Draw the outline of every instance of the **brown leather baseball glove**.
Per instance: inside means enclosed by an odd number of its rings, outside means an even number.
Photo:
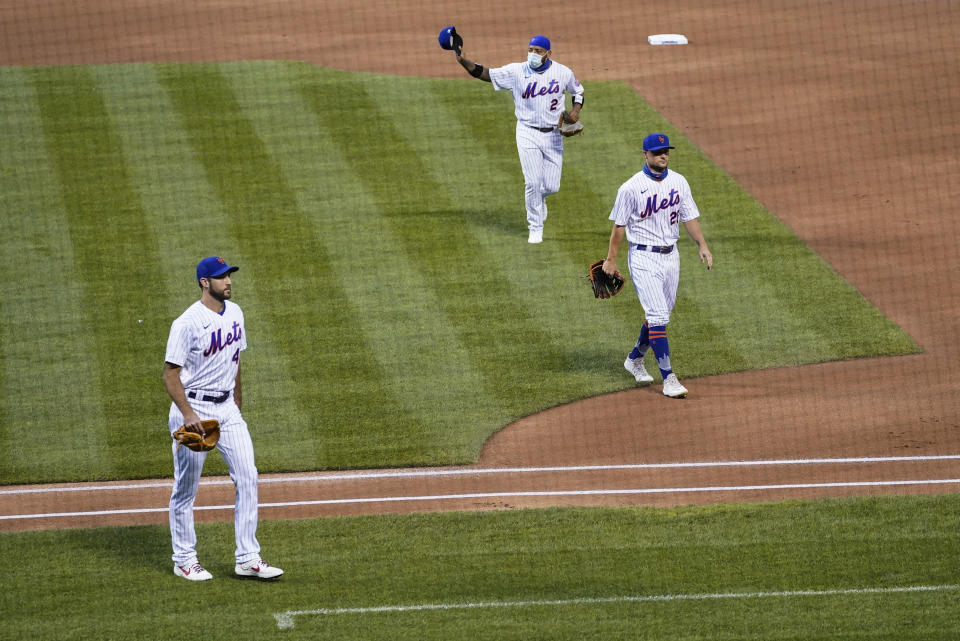
[[[181,425],[173,434],[173,438],[178,441],[178,450],[181,445],[189,448],[195,451],[208,451],[212,449],[216,446],[220,436],[220,430],[219,421],[210,419],[201,421],[203,434],[187,430],[185,426]]]
[[[615,272],[612,276],[605,273],[602,268],[605,261],[602,259],[591,264],[589,270],[589,278],[595,297],[605,299],[617,295],[623,287],[625,281],[619,272]]]
[[[583,131],[584,125],[579,121],[575,122],[569,121],[569,114],[567,111],[563,111],[560,116],[558,123],[558,127],[560,132],[563,136],[568,137],[579,134]]]

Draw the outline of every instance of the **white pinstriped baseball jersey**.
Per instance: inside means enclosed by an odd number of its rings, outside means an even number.
[[[489,69],[490,80],[495,90],[508,90],[512,92],[515,105],[515,115],[519,122],[531,127],[543,128],[556,126],[560,115],[565,108],[565,92],[573,96],[576,102],[582,102],[583,88],[570,68],[551,60],[546,70],[539,72],[533,70],[528,63],[511,63],[502,67]]]
[[[180,377],[184,389],[215,393],[234,390],[239,366],[240,354],[247,347],[243,314],[240,306],[225,300],[222,313],[213,312],[198,300],[172,323],[164,361],[181,366]],[[194,398],[188,394],[189,404],[200,419],[212,418],[220,422],[221,435],[217,447],[227,465],[236,489],[236,497],[234,521],[236,546],[235,553],[237,564],[259,558],[260,546],[256,536],[258,517],[258,472],[255,464],[254,449],[247,425],[232,395],[221,402],[206,400],[206,395],[199,393]],[[193,508],[207,452],[196,452],[171,441],[174,469],[174,486],[171,494],[169,516],[174,563],[179,566],[195,562],[197,557]],[[185,421],[176,403],[171,403],[167,424],[171,433]]]
[[[626,228],[626,238],[631,245],[641,244],[659,246],[675,245],[679,237],[679,222],[687,222],[700,216],[687,180],[680,174],[669,169],[666,177],[660,181],[654,180],[642,171],[635,174],[620,187],[609,219]]]
[[[167,344],[165,360],[170,363],[181,366],[180,378],[184,388],[188,390],[229,391],[234,388],[241,352],[247,348],[243,313],[240,307],[230,301],[225,301],[223,312],[219,314],[211,310],[198,300],[173,322]]]
[[[551,60],[544,71],[534,71],[528,63],[514,63],[488,70],[495,90],[508,90],[512,92],[517,120],[516,141],[525,184],[525,200],[527,224],[531,233],[530,242],[540,242],[548,212],[545,198],[559,190],[563,163],[563,138],[557,128],[560,115],[565,110],[565,92],[571,94],[575,102],[583,102],[584,89],[569,68]]]

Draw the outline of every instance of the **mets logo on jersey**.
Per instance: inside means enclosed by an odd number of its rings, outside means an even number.
[[[521,97],[524,99],[534,98],[545,95],[561,93],[561,86],[557,81],[552,79],[547,87],[539,87],[538,81],[535,81],[527,85]]]
[[[669,193],[669,198],[665,197],[659,201],[656,193],[647,198],[645,209],[640,214],[640,218],[644,219],[666,208],[675,206],[680,204],[681,200],[680,194],[675,189],[671,189]]]
[[[239,342],[244,332],[238,322],[233,322],[232,331],[223,336],[220,328],[211,333],[211,341],[210,345],[203,353],[204,358],[214,355],[234,343]]]

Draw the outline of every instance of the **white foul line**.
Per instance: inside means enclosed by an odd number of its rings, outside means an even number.
[[[398,496],[340,499],[328,499],[270,503],[259,503],[258,508],[274,508],[308,506],[374,503],[486,499],[503,498],[581,496],[662,494],[677,493],[690,493],[785,490],[825,488],[876,487],[960,484],[960,478],[938,479],[788,484],[764,485],[688,487],[682,488],[653,488],[500,492],[409,496]],[[0,515],[0,520],[81,517],[168,512],[168,507],[34,514]],[[235,505],[194,506],[194,511],[235,510]]]
[[[531,467],[495,468],[469,468],[447,469],[370,471],[333,474],[261,479],[260,483],[269,482],[283,483],[288,482],[389,478],[434,477],[494,474],[528,474],[535,473],[628,470],[641,470],[736,467],[780,466],[852,464],[940,461],[945,460],[960,460],[960,455],[927,455],[929,456],[895,457],[824,458],[799,459],[679,462],[636,464],[621,464]]]
[[[941,455],[886,457],[865,457],[716,461],[564,466],[496,468],[467,468],[447,469],[366,471],[259,478],[259,483],[263,484],[395,478],[437,477],[475,475],[532,474],[538,473],[625,470],[644,470],[698,468],[819,465],[833,465],[960,460],[960,454],[954,455]],[[127,484],[105,485],[86,485],[63,487],[50,486],[38,487],[19,487],[0,491],[0,495],[19,495],[23,494],[97,491],[114,491],[161,488],[172,488],[172,481],[160,481]],[[200,481],[200,486],[232,485],[230,479]]]
[[[294,610],[274,614],[279,629],[289,629],[294,627],[294,617],[304,615],[330,615],[414,612],[485,608],[530,607],[579,605],[630,603],[642,603],[726,599],[856,595],[931,592],[952,591],[960,589],[959,585],[938,585],[936,586],[922,586],[820,590],[806,590],[770,592],[694,594],[677,594],[642,596],[603,597],[557,600],[515,601],[406,605],[332,609]]]

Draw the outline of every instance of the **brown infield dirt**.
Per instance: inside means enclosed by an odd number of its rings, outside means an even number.
[[[344,514],[507,508],[550,505],[670,505],[875,494],[956,492],[960,486],[960,459],[942,457],[960,454],[960,393],[958,359],[957,203],[960,198],[960,75],[960,4],[947,0],[837,2],[811,0],[647,3],[607,0],[588,5],[564,1],[546,5],[535,20],[524,6],[498,0],[455,9],[435,0],[398,5],[349,1],[289,2],[146,0],[83,2],[48,0],[4,8],[0,55],[2,65],[35,65],[261,59],[296,59],[334,68],[419,76],[466,77],[451,55],[438,49],[436,37],[442,27],[454,23],[466,39],[464,55],[490,66],[523,59],[528,38],[538,32],[551,37],[555,58],[574,69],[587,88],[584,122],[589,126],[589,83],[623,79],[919,344],[923,354],[748,372],[686,381],[691,393],[684,401],[665,399],[658,384],[566,405],[520,420],[492,437],[476,465],[459,469],[270,475],[261,477],[262,518],[292,518]],[[0,531],[165,522],[170,480],[0,489],[0,515],[138,510],[145,512],[0,520]],[[198,521],[232,519],[232,488],[224,478],[207,478],[198,499]],[[651,47],[645,38],[652,33],[685,33],[689,46]],[[769,465],[701,465],[710,462],[780,461]],[[619,366],[624,346],[611,346],[611,368]],[[749,305],[751,292],[730,305]],[[723,271],[725,256],[718,254],[715,269]],[[723,210],[702,212],[721,221]]]

